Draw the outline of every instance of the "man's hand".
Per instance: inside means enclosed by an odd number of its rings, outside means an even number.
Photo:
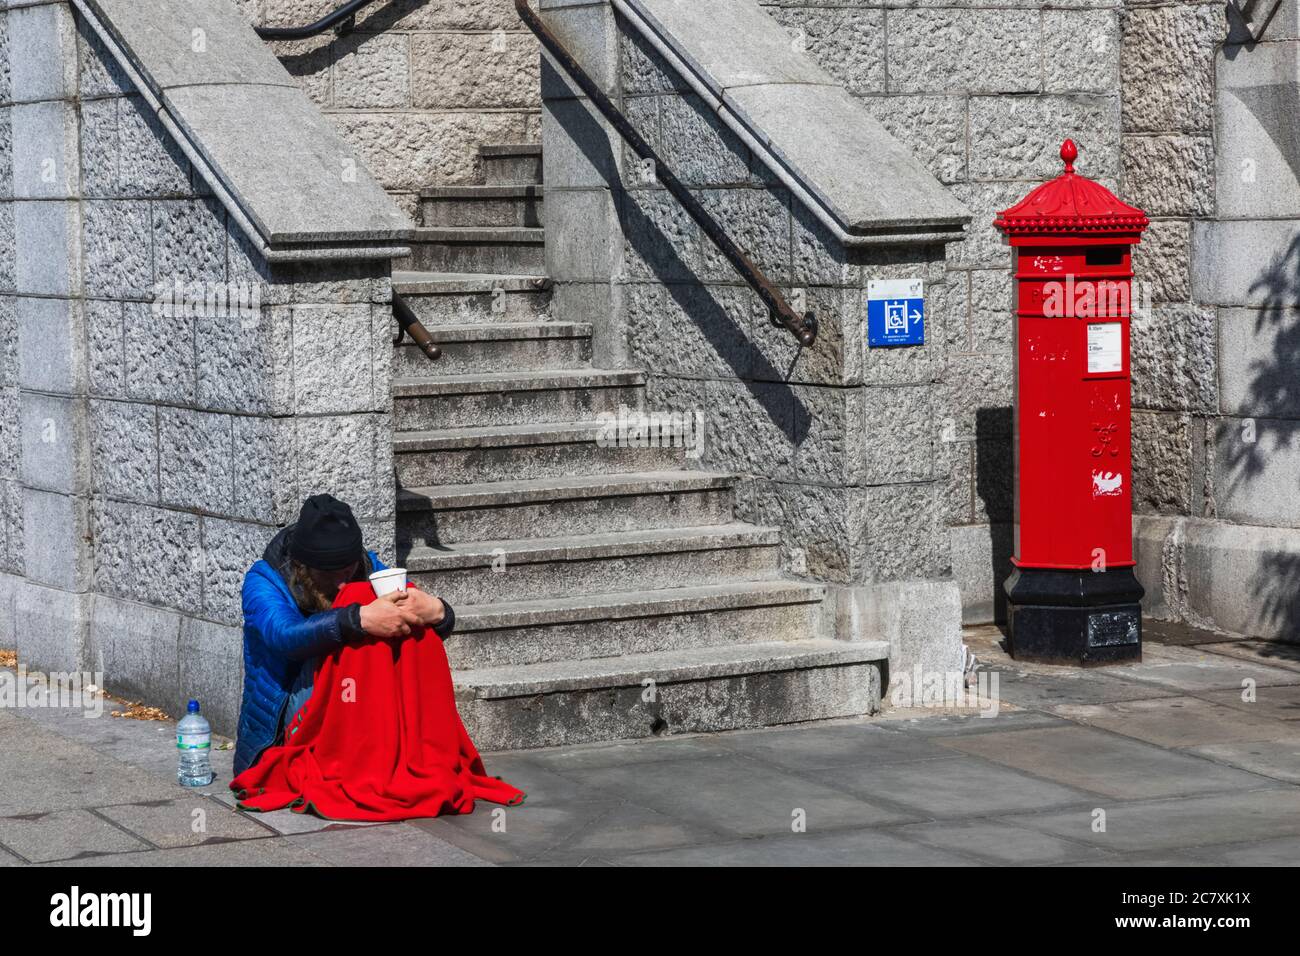
[[[362,627],[368,634],[385,639],[408,636],[414,627],[418,627],[423,623],[420,617],[409,605],[403,592],[395,592],[380,597],[361,608],[360,614]]]
[[[409,588],[404,592],[399,592],[399,606],[409,609],[419,616],[420,622],[431,627],[440,624],[445,616],[445,607],[440,599],[415,588]]]

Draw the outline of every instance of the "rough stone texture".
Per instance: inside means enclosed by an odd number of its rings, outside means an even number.
[[[1213,310],[1189,305],[1155,307],[1149,312],[1136,312],[1132,319],[1130,333],[1132,400],[1134,408],[1190,411],[1212,415],[1219,407],[1216,371],[1215,315]]]
[[[1227,33],[1222,7],[1216,4],[1179,4],[1126,10],[1121,68],[1124,79],[1124,129],[1145,132],[1207,131],[1212,127],[1213,81],[1212,69],[1214,45]]]
[[[932,92],[1009,93],[1038,91],[1041,85],[1041,57],[1038,39],[1040,13],[1028,10],[968,9],[891,9],[887,11],[888,51],[890,90],[901,92]],[[936,69],[936,64],[944,64],[944,69]]]
[[[950,183],[967,178],[967,98],[956,96],[903,95],[899,96],[868,96],[863,101],[889,133],[910,148],[914,153],[941,182]]]
[[[1078,139],[1079,157],[1075,164],[1079,172],[1093,179],[1111,179],[1119,175],[1119,99],[1114,96],[1069,95],[1024,97],[972,97],[970,103],[970,174],[973,179],[1020,179],[1032,182],[1045,180],[1060,174],[1062,168],[1059,153],[1061,141],[1072,136]]]
[[[398,0],[361,10],[355,31],[339,38],[329,34],[299,42],[276,41],[270,46],[299,85],[324,111],[402,208],[415,209],[417,191],[425,186],[476,181],[479,144],[539,141],[539,51],[534,37],[521,23],[510,0],[455,0],[433,3]],[[243,5],[244,15],[255,25],[307,24],[335,8],[315,0],[266,0]]]
[[[1170,413],[1134,411],[1132,419],[1133,471],[1133,498],[1135,511],[1174,514],[1187,514],[1192,510],[1193,440],[1194,425],[1188,416]]]
[[[1123,139],[1123,177],[1126,201],[1142,209],[1150,216],[1209,216],[1214,211],[1214,145],[1210,136],[1171,134],[1167,135],[1129,135]]]
[[[1190,224],[1184,220],[1153,220],[1143,235],[1141,243],[1133,250],[1133,268],[1136,293],[1145,297],[1149,292],[1152,302],[1186,302],[1191,296],[1191,236]],[[1136,283],[1140,283],[1147,288],[1139,289]]]
[[[884,91],[885,84],[884,10],[809,6],[796,9],[773,8],[770,12],[789,32],[795,49],[807,52],[837,80],[855,95]]]
[[[14,36],[0,27],[0,174],[33,167],[50,146],[74,144],[56,179],[60,200],[14,204],[5,185],[0,202],[0,571],[27,577],[3,596],[5,644],[17,634],[23,663],[31,667],[82,667],[100,657],[111,689],[175,710],[184,692],[201,694],[211,720],[233,733],[238,712],[241,670],[239,589],[245,572],[307,494],[329,490],[352,502],[377,547],[392,555],[394,497],[390,443],[391,290],[388,263],[274,264],[263,260],[217,204],[83,23],[75,28],[61,3],[24,17],[42,29],[53,24],[60,39],[43,62],[24,65],[27,90],[81,76],[65,101],[34,104],[21,136],[12,133],[7,46]],[[175,311],[160,294],[185,296]],[[48,56],[67,40],[67,57]]]

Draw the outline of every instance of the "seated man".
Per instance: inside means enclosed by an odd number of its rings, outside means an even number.
[[[364,606],[331,607],[340,589],[350,581],[366,581],[371,573],[386,568],[375,552],[364,549],[360,527],[348,505],[323,493],[305,500],[297,522],[279,532],[246,574],[242,593],[244,620],[244,684],[234,760],[235,776],[252,766],[268,747],[283,743],[284,725],[310,696],[318,658],[349,642],[370,636],[388,639],[410,635],[413,626],[429,625],[444,640],[454,628],[454,609],[437,598],[417,589],[388,595]]]

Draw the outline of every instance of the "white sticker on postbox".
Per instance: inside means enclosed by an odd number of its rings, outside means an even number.
[[[1089,324],[1087,345],[1088,373],[1123,372],[1122,340],[1122,323],[1115,322]]]

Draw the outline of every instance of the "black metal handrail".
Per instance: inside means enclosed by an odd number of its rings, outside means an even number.
[[[812,346],[817,336],[817,322],[812,312],[798,314],[775,285],[732,240],[610,100],[528,4],[527,0],[514,0],[518,15],[640,158],[652,163],[658,179],[713,242],[769,308],[772,324],[788,329],[805,346]]]
[[[260,38],[270,40],[296,40],[309,38],[337,26],[339,33],[347,33],[355,24],[355,16],[357,12],[376,0],[351,0],[315,23],[301,27],[254,27],[255,31]]]

